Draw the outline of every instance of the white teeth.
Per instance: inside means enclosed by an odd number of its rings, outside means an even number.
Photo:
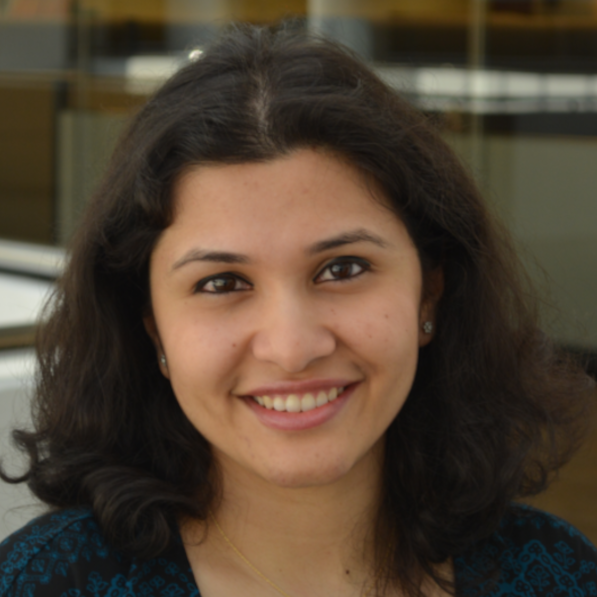
[[[273,409],[280,412],[284,411],[293,413],[306,412],[315,408],[320,407],[336,399],[344,391],[345,387],[334,387],[327,391],[319,391],[315,397],[313,393],[306,393],[301,397],[296,394],[290,394],[286,396],[279,395],[272,397],[266,395],[262,396],[253,396],[253,399],[260,405],[270,410]]]
[[[320,391],[317,396],[316,401],[316,406],[319,407],[325,405],[328,401],[328,397],[326,393],[322,391]]]
[[[314,396],[310,393],[306,393],[301,400],[301,411],[305,412],[316,408],[316,402]]]
[[[296,394],[292,394],[287,397],[286,402],[286,410],[289,412],[301,412],[301,401]]]

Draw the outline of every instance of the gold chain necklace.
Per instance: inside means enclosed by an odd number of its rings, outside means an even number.
[[[211,516],[216,527],[224,540],[245,564],[250,568],[263,580],[272,587],[279,593],[285,597],[292,597],[267,577],[248,560],[233,543],[224,532],[213,514]],[[380,576],[387,558],[387,554],[375,577],[374,582],[364,595],[363,597],[368,597]]]

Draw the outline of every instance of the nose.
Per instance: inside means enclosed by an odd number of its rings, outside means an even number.
[[[262,315],[257,322],[257,328],[252,340],[252,351],[256,359],[275,364],[288,373],[298,373],[305,370],[309,365],[318,359],[328,356],[333,353],[336,347],[336,339],[333,331],[326,326],[322,316],[308,298],[294,296],[283,298],[278,296],[262,305]]]

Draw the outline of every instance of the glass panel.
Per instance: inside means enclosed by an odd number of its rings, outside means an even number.
[[[593,199],[595,157],[597,152],[597,74],[597,0],[234,0],[0,0],[0,237],[42,243],[63,244],[69,238],[81,208],[92,190],[125,120],[167,76],[187,61],[189,51],[211,40],[231,20],[268,23],[295,16],[297,25],[337,38],[371,61],[385,79],[396,85],[440,122],[448,139],[465,160],[523,247],[534,256],[553,280],[553,298],[563,313],[554,331],[568,345],[597,347],[597,274],[594,256],[597,248],[597,203]]]
[[[55,169],[55,121],[56,103],[60,93],[54,73],[67,67],[69,32],[67,22],[67,3],[63,1],[35,2],[19,0],[5,1],[0,6],[0,236],[46,243],[53,242],[54,199],[56,182]]]
[[[160,83],[186,61],[190,50],[209,41],[231,20],[267,23],[286,17],[304,18],[307,9],[304,0],[262,1],[235,0],[0,0],[0,237],[23,241],[64,244],[71,234],[79,212],[92,191],[126,119]]]
[[[531,2],[506,2],[501,0],[489,2],[484,59],[488,72],[495,76],[495,89],[486,103],[483,116],[484,136],[479,164],[484,185],[527,254],[532,270],[540,280],[547,273],[551,288],[551,300],[560,311],[552,314],[553,332],[566,345],[597,347],[597,262],[593,257],[597,252],[597,203],[594,198],[594,164],[597,157],[597,77],[594,72],[597,56],[597,2],[575,0],[538,0]],[[499,94],[507,98],[500,102]]]

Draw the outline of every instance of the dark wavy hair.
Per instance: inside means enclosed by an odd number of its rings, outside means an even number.
[[[38,335],[39,369],[34,406],[34,431],[15,430],[14,439],[30,458],[28,473],[12,482],[26,481],[35,495],[53,507],[91,506],[109,541],[117,548],[141,557],[153,557],[168,547],[181,517],[206,518],[219,493],[209,444],[183,415],[168,381],[159,372],[155,349],[142,325],[149,308],[148,263],[157,239],[172,220],[172,186],[186,169],[199,165],[270,161],[301,148],[321,148],[347,160],[382,187],[388,204],[405,223],[417,247],[425,271],[441,266],[446,284],[438,308],[434,340],[420,351],[418,370],[409,398],[387,432],[383,497],[376,528],[376,563],[390,557],[383,580],[417,596],[419,579],[427,573],[445,586],[434,565],[457,555],[494,532],[512,499],[540,492],[577,446],[592,380],[540,332],[533,296],[506,234],[492,218],[469,175],[429,121],[346,50],[333,43],[294,32],[246,26],[233,28],[195,61],[174,75],[136,115],[121,141],[71,243],[70,258]]]

